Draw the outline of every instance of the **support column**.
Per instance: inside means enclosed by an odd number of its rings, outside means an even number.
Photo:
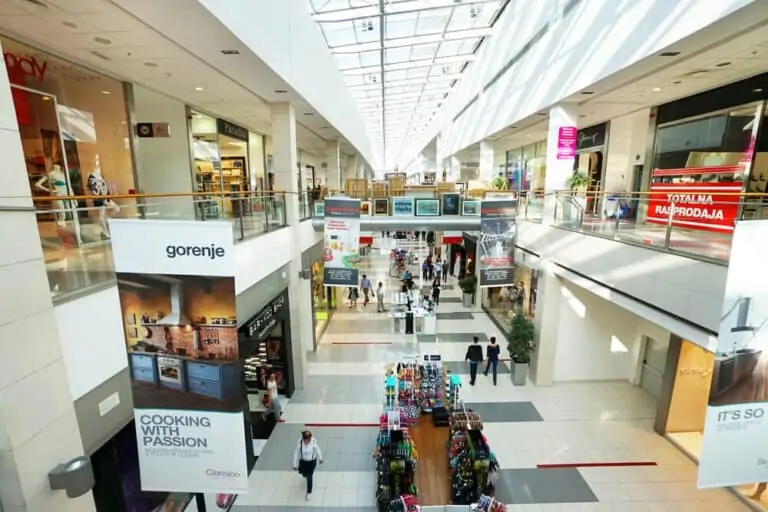
[[[0,338],[3,342],[3,353],[0,365],[0,507],[9,512],[34,512],[39,511],[80,512],[95,511],[91,491],[76,499],[69,499],[64,491],[53,491],[49,489],[47,473],[56,466],[84,454],[82,442],[65,365],[46,270],[14,106],[7,79],[0,88],[0,145],[3,155],[3,169],[0,175],[0,239],[4,242],[0,257]],[[5,77],[7,73],[4,62],[0,62],[0,76]]]
[[[555,193],[569,188],[567,184],[568,179],[572,176],[575,160],[577,120],[578,114],[576,105],[568,104],[561,104],[551,108],[549,114],[549,124],[547,142],[547,147],[544,208],[542,212],[543,222],[552,224],[554,220],[556,199]]]
[[[494,148],[492,142],[488,141],[480,141],[480,150],[478,180],[487,183],[490,189],[490,182],[495,178],[494,159]]]
[[[342,180],[340,161],[341,155],[339,141],[327,141],[326,161],[327,163],[326,176],[326,180],[328,188],[337,190],[343,188],[343,178]]]
[[[352,179],[356,178],[356,170],[357,172],[356,163],[356,155],[347,155],[347,161],[346,172],[344,178],[347,179]],[[344,188],[344,184],[342,182],[342,188]]]
[[[301,243],[298,225],[300,219],[298,195],[298,184],[296,178],[297,159],[295,111],[292,105],[288,103],[272,104],[271,112],[273,148],[273,157],[276,189],[285,191],[285,209],[286,221],[291,234],[290,240],[292,257],[289,269],[289,291],[291,338],[294,383],[297,389],[304,389],[306,374],[306,349],[302,340],[313,339],[312,312],[310,298],[311,291],[309,281],[300,278],[301,267]]]
[[[552,385],[554,373],[555,357],[557,346],[559,324],[558,321],[562,298],[562,286],[559,279],[553,272],[554,268],[552,263],[541,259],[538,271],[542,274],[538,277],[536,314],[534,319],[536,336],[536,349],[532,356],[530,372],[530,379],[537,386]]]

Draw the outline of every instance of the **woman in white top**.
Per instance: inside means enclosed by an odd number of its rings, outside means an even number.
[[[306,480],[306,501],[311,498],[313,487],[313,474],[316,468],[318,462],[323,463],[321,451],[317,442],[313,437],[311,431],[305,430],[294,451],[293,464],[293,468],[299,472]]]
[[[263,415],[264,420],[270,414],[274,414],[276,422],[281,419],[282,411],[278,396],[278,391],[276,377],[274,373],[269,375],[266,383],[267,393],[267,399],[265,403],[267,410]]]

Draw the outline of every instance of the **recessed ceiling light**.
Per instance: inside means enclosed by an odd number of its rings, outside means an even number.
[[[548,114],[544,112],[541,112],[536,115],[543,116],[547,116]]]
[[[721,68],[729,66],[732,64],[730,61],[724,61],[717,64],[716,63],[716,67]]]
[[[672,82],[674,86],[675,85],[679,85],[683,83],[682,80],[676,80]]]
[[[273,91],[277,94],[285,94],[289,91],[282,89],[277,89]]]
[[[78,28],[78,25],[70,21],[66,21],[62,22],[63,25],[68,27],[71,28]]]
[[[753,92],[756,93],[762,93],[763,91],[763,89],[761,88],[757,88],[753,89]]]
[[[195,91],[200,92],[204,91],[204,88],[200,86],[198,86],[194,88]]]
[[[698,77],[706,74],[709,72],[706,70],[698,70],[693,72],[692,72],[688,75],[692,77]]]
[[[672,57],[680,55],[680,52],[678,51],[667,51],[659,54],[660,56],[665,57]]]
[[[112,41],[109,39],[102,37],[96,37],[93,39],[96,43],[104,45],[108,45],[112,44]]]
[[[320,128],[325,129],[330,129],[330,126],[323,126]]]
[[[45,101],[50,101],[51,98],[48,96],[42,96],[42,100]]]
[[[90,53],[94,56],[106,61],[111,61],[111,58],[95,50],[92,50]]]
[[[240,53],[238,50],[230,49],[226,50],[221,50],[221,53],[225,55],[239,55]]]
[[[306,116],[311,116],[315,115],[311,112],[307,112],[303,114]]]
[[[106,90],[102,90],[101,93],[101,94],[106,95],[110,95],[112,94],[111,91]]]
[[[144,65],[148,67],[157,68],[158,66],[158,64],[154,62],[148,61],[143,63],[145,64]]]
[[[651,90],[654,92],[661,92],[662,90],[662,88],[660,87],[656,87]]]
[[[595,93],[592,91],[582,91],[581,94],[584,95],[591,95]]]

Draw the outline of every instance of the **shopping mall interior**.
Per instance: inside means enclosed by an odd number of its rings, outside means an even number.
[[[540,0],[197,0],[0,0],[0,245],[0,512],[325,512],[768,511],[768,426],[767,285],[758,276],[767,247],[768,119],[768,3],[764,0]]]

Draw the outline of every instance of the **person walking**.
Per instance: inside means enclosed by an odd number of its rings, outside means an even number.
[[[383,283],[379,282],[376,292],[377,308],[377,312],[385,312],[384,301],[384,296]]]
[[[482,348],[479,344],[479,338],[474,335],[472,344],[469,345],[464,359],[469,363],[470,373],[470,385],[474,386],[476,381],[478,366],[483,360],[483,352]]]
[[[278,388],[275,373],[271,373],[267,379],[266,386],[267,390],[264,399],[263,404],[266,410],[262,415],[262,417],[265,421],[270,414],[274,414],[275,421],[280,422],[282,413],[282,407],[278,398]]]
[[[440,282],[442,277],[442,264],[440,260],[439,259],[435,261],[434,265],[434,269],[435,277],[438,282]]]
[[[349,308],[352,309],[353,307],[357,307],[357,302],[359,297],[359,293],[357,287],[350,287],[348,292]]]
[[[365,308],[369,302],[369,296],[373,294],[372,284],[365,274],[362,277],[361,286],[364,296],[364,301],[363,305]]]
[[[492,368],[493,385],[497,385],[497,370],[500,352],[500,346],[496,343],[496,338],[492,336],[486,350],[487,359],[484,374],[486,377]]]
[[[306,480],[306,500],[310,501],[313,489],[313,475],[318,463],[323,464],[322,453],[318,444],[309,430],[304,430],[298,443],[294,451],[293,462],[293,468],[299,472]]]
[[[439,278],[437,278],[433,281],[432,288],[432,299],[435,305],[439,305],[440,291],[441,293],[440,283]]]

